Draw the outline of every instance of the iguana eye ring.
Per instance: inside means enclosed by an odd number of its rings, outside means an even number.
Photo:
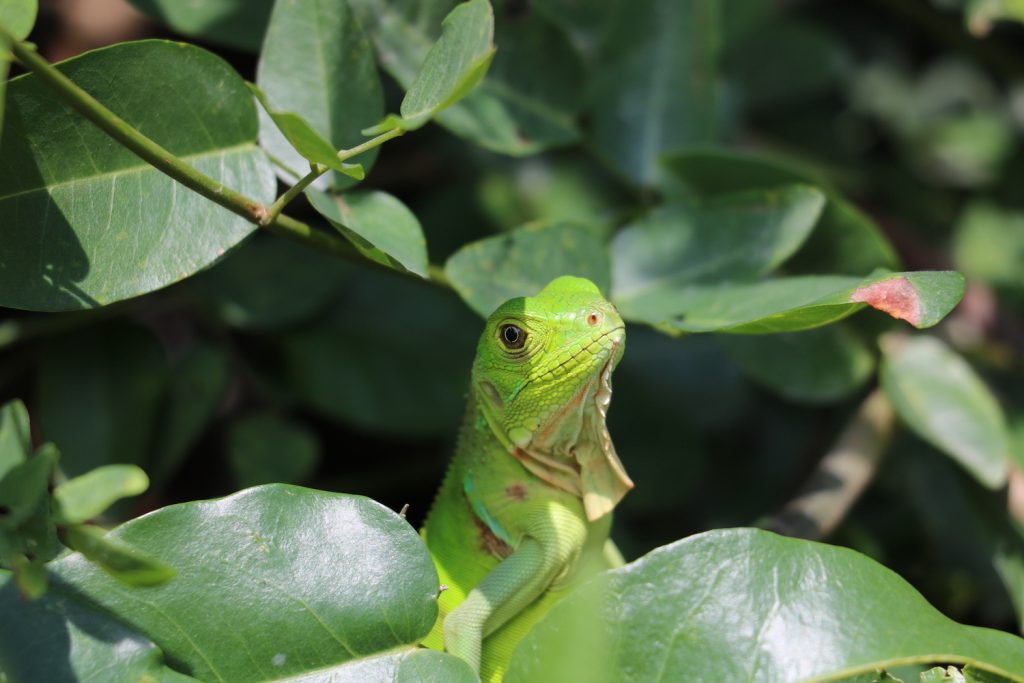
[[[504,324],[499,329],[499,338],[506,348],[514,350],[520,349],[524,346],[526,339],[526,332],[519,327],[513,324]]]

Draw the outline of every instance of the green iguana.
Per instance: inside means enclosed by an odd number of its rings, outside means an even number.
[[[616,310],[589,280],[560,276],[534,297],[510,299],[489,317],[476,352],[465,419],[459,435],[454,458],[421,532],[446,588],[439,598],[440,615],[425,645],[446,650],[470,663],[485,682],[500,681],[515,646],[544,613],[582,579],[623,562],[609,535],[612,509],[633,485],[617,457],[604,421],[611,396],[611,375],[624,350],[625,327]]]

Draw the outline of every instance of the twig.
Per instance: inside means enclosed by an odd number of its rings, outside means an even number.
[[[865,400],[838,438],[833,447],[823,458],[799,494],[785,505],[779,513],[760,525],[781,534],[811,539],[820,539],[829,536],[844,518],[873,477],[881,460],[886,453],[893,431],[894,415],[891,405],[881,389],[875,389]]]

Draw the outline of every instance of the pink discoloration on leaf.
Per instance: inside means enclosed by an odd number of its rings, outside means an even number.
[[[920,324],[921,318],[921,310],[920,297],[917,291],[906,277],[897,277],[881,281],[855,290],[850,298],[851,302],[865,303],[890,315],[895,318],[904,320],[916,326]]]

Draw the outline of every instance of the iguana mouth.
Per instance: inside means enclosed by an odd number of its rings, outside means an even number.
[[[548,368],[546,368],[536,376],[529,379],[520,387],[517,393],[535,381],[552,376],[554,372],[557,368],[565,367],[584,353],[607,337],[617,332],[622,332],[626,329],[624,325],[620,325],[607,331],[592,339],[573,353],[573,354],[560,362]],[[616,355],[615,351],[621,342],[613,342],[612,347],[613,351],[609,357],[609,362],[608,367],[610,368],[614,361]]]

